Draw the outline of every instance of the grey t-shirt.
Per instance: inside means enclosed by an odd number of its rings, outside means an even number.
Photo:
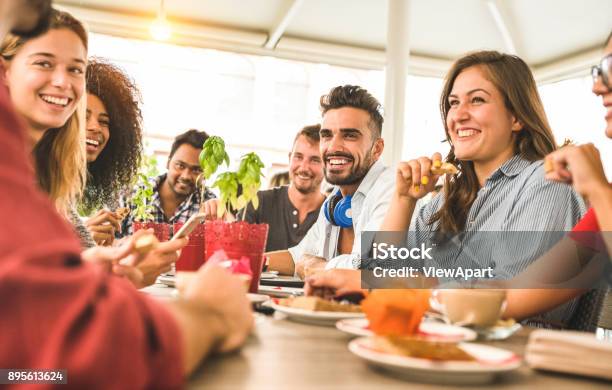
[[[290,201],[288,195],[288,185],[265,190],[258,191],[259,205],[257,210],[253,209],[252,205],[248,206],[245,216],[245,221],[252,223],[265,223],[269,224],[269,232],[265,251],[284,250],[296,245],[300,242],[317,219],[319,211],[319,208],[308,213],[302,224],[299,223],[299,218],[298,211]]]

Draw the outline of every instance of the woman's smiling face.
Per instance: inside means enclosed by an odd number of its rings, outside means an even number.
[[[78,35],[66,28],[52,29],[39,37],[26,41],[11,60],[5,62],[6,72],[6,80],[14,107],[26,121],[35,139],[39,139],[46,129],[62,127],[74,112],[80,99],[84,95],[85,85],[85,75],[87,51]]]
[[[110,120],[108,112],[103,102],[94,94],[88,93],[87,98],[86,125],[86,143],[87,161],[90,163],[95,161],[102,152],[107,144],[110,137]]]
[[[448,100],[450,107],[446,119],[447,129],[453,145],[455,156],[460,160],[467,160],[472,161],[476,164],[483,164],[498,167],[514,155],[514,132],[520,131],[522,127],[505,105],[503,96],[493,83],[488,80],[480,66],[473,66],[464,70],[456,77]]]

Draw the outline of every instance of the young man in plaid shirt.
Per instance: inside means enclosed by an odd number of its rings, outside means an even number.
[[[152,207],[153,222],[166,223],[186,222],[189,217],[199,211],[201,200],[201,195],[196,186],[196,180],[202,171],[199,164],[199,155],[208,136],[205,132],[192,129],[176,137],[172,145],[167,165],[168,172],[152,179],[154,183],[154,194],[152,198]],[[135,205],[130,204],[130,213],[122,222],[121,236],[133,234],[132,224]],[[204,201],[216,197],[207,187],[204,192]]]

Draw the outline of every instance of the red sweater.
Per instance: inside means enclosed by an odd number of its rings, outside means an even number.
[[[580,221],[575,226],[570,234],[570,237],[582,245],[599,252],[605,253],[607,252],[605,243],[601,234],[601,230],[596,218],[595,210],[591,207]]]
[[[176,322],[162,306],[138,291],[127,281],[102,272],[98,268],[81,262],[79,242],[65,220],[55,212],[51,203],[36,187],[23,127],[14,113],[4,82],[0,79],[0,300],[0,368],[34,369],[39,368],[67,369],[68,384],[59,387],[79,389],[109,389],[180,388],[183,380],[182,370],[181,337]],[[29,385],[35,389],[43,389],[49,386]]]

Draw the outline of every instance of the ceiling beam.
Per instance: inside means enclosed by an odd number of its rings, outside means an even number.
[[[149,17],[81,6],[64,4],[56,2],[53,7],[69,12],[83,22],[90,31],[98,33],[142,39],[151,39],[149,28],[154,18]],[[262,33],[229,28],[208,26],[199,23],[176,22],[169,20],[174,35],[167,43],[183,44],[182,39],[191,42],[198,40],[202,42],[223,42],[230,45],[249,45],[262,46],[266,38],[266,34]]]
[[[520,52],[518,44],[518,31],[515,26],[513,19],[510,15],[507,7],[507,3],[502,0],[485,0],[490,13],[501,35],[506,52],[520,56]]]
[[[601,47],[597,47],[576,53],[572,55],[556,59],[546,64],[533,67],[532,68],[537,85],[555,82],[572,78],[590,75],[590,68],[600,60],[601,56]]]
[[[282,36],[304,1],[302,0],[291,0],[285,10],[279,18],[277,23],[270,31],[269,37],[265,44],[264,43],[264,48],[271,50],[275,48],[279,41]]]
[[[348,67],[373,70],[383,70],[386,59],[384,50],[318,41],[285,36],[279,41],[274,50],[266,49],[264,45],[268,34],[231,28],[214,27],[203,24],[181,22],[170,20],[173,34],[167,43],[195,47],[221,50],[254,55],[271,56],[284,59],[308,62],[316,62]],[[56,2],[53,6],[69,12],[86,24],[89,31],[97,33],[133,39],[150,40],[149,26],[153,18]],[[442,77],[451,65],[450,60],[420,55],[416,53],[411,55],[409,62],[409,73],[413,75],[435,77]]]

